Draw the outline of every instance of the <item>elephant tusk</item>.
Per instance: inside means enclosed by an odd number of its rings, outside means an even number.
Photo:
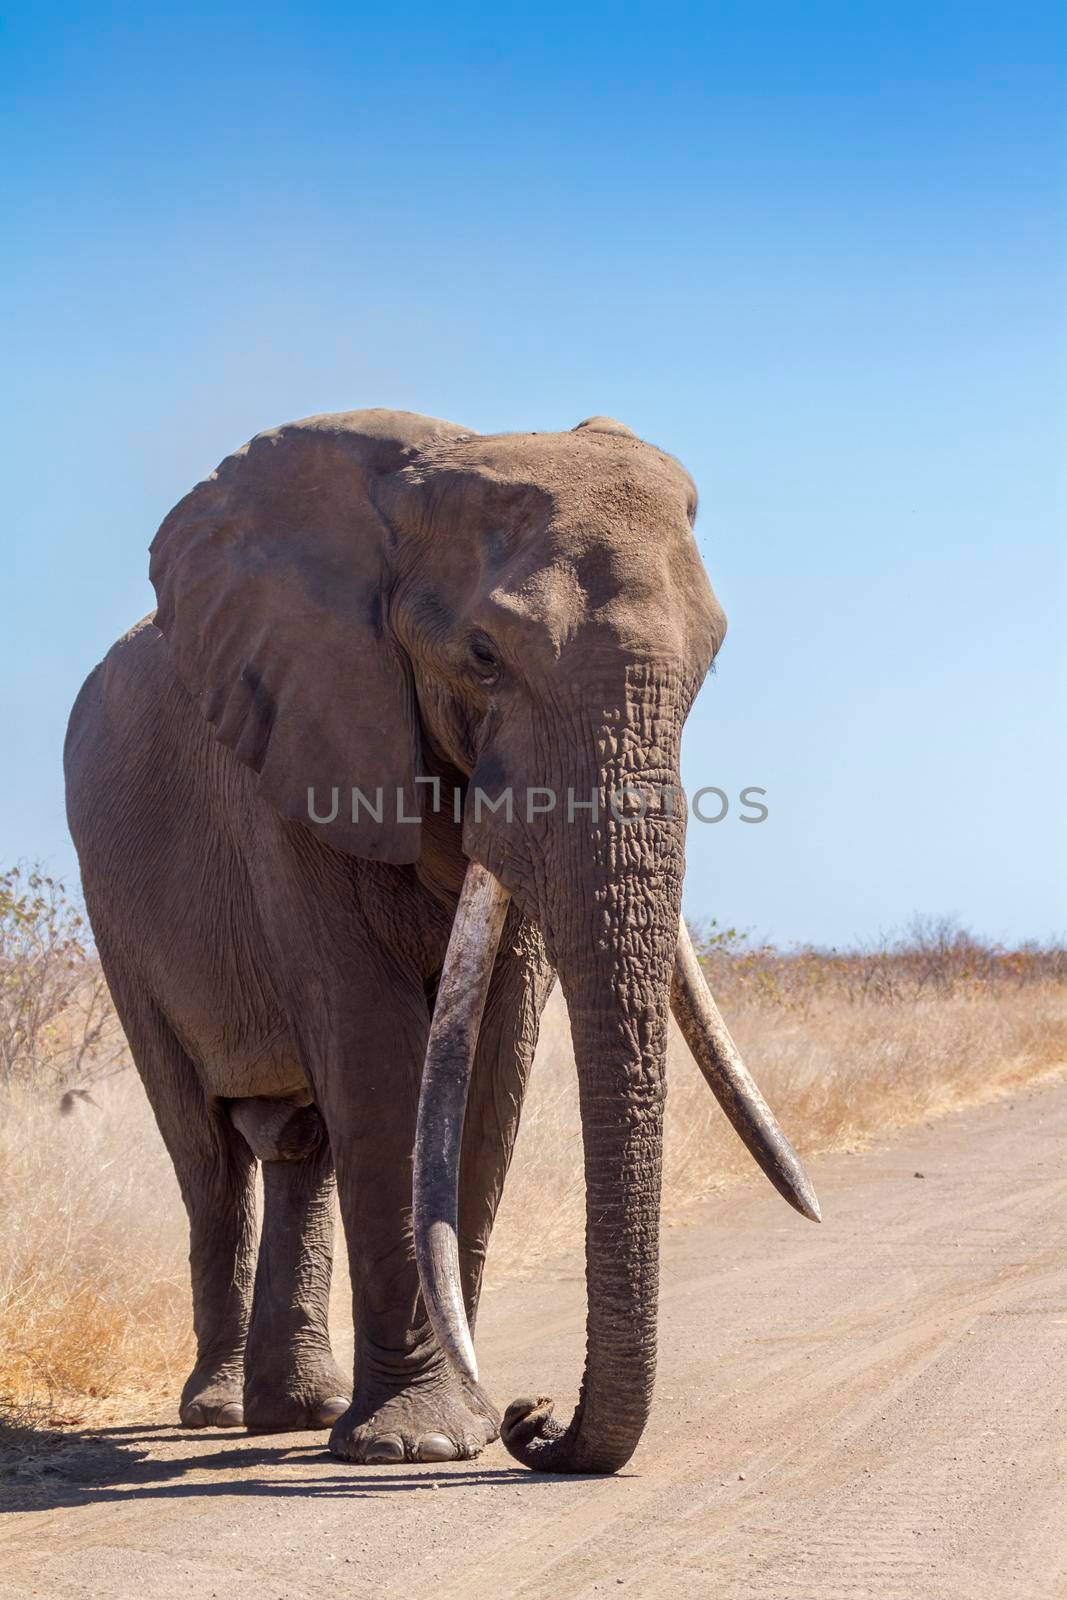
[[[680,925],[670,999],[677,1022],[703,1075],[735,1131],[778,1192],[805,1217],[821,1222],[821,1208],[805,1169],[746,1068],[710,992],[683,920]]]
[[[422,1296],[437,1339],[458,1372],[475,1385],[478,1381],[477,1364],[464,1303],[458,1241],[458,1196],[460,1160],[466,1101],[479,1028],[510,894],[484,867],[472,861],[468,866],[441,973],[423,1071],[416,1135],[413,1188],[413,1232]]]

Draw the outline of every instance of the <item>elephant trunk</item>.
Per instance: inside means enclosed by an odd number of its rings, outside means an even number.
[[[681,818],[618,816],[601,814],[592,837],[580,828],[566,829],[565,866],[540,911],[550,931],[550,947],[568,1009],[578,1081],[586,1192],[586,1360],[577,1409],[566,1427],[554,1421],[547,1399],[517,1400],[506,1411],[500,1434],[511,1455],[534,1470],[611,1473],[623,1467],[636,1449],[648,1416],[655,1374],[661,1172],[670,986],[675,961],[681,888],[683,823]]]
[[[646,1016],[649,1036],[642,1044],[617,1038],[606,1052],[603,1020],[575,1005],[575,984],[568,984],[579,1085],[585,1155],[587,1322],[585,1368],[577,1407],[568,1427],[554,1422],[550,1400],[516,1400],[506,1411],[500,1435],[512,1456],[535,1470],[600,1473],[618,1471],[629,1461],[641,1438],[651,1404],[655,1372],[658,1289],[659,1217],[664,1091],[665,1018]],[[617,1032],[628,1030],[630,1018]]]

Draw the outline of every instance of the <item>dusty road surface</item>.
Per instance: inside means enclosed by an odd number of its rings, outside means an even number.
[[[658,1400],[647,1437],[627,1473],[611,1480],[538,1478],[516,1467],[498,1444],[474,1464],[350,1469],[326,1456],[318,1434],[255,1440],[227,1433],[194,1436],[148,1421],[85,1436],[47,1456],[51,1471],[5,1480],[6,1514],[0,1534],[0,1594],[221,1600],[320,1597],[466,1596],[471,1600],[609,1595],[845,1600],[898,1597],[1062,1600],[1067,1591],[1065,1402],[1067,1385],[1067,1230],[1064,1219],[1067,1083],[1060,1083],[888,1139],[872,1151],[812,1163],[827,1220],[821,1229],[795,1218],[765,1184],[739,1185],[666,1234]],[[478,1336],[483,1376],[499,1402],[538,1388],[568,1405],[579,1368],[584,1307],[579,1259],[538,1280],[491,1293]]]

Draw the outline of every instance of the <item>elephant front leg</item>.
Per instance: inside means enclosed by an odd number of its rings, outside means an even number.
[[[470,1459],[498,1434],[498,1418],[486,1401],[467,1393],[441,1350],[422,1304],[411,1230],[411,1177],[419,1087],[429,1031],[429,1011],[422,986],[388,968],[378,975],[366,961],[344,999],[344,1029],[316,1052],[315,1093],[328,1127],[349,1254],[355,1339],[355,1366],[352,1402],[331,1433],[330,1450],[343,1459],[369,1464]]]
[[[498,1434],[498,1418],[486,1401],[464,1389],[439,1346],[423,1309],[411,1233],[412,1167],[419,1085],[430,1020],[422,988],[394,975],[377,983],[365,967],[359,976],[357,997],[349,990],[346,1007],[359,1000],[359,1012],[315,1072],[317,1100],[327,1120],[349,1253],[355,1336],[353,1401],[331,1431],[330,1450],[343,1459],[370,1464],[470,1459]]]

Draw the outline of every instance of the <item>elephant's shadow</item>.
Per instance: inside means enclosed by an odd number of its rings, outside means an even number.
[[[135,1425],[78,1431],[36,1433],[20,1448],[11,1448],[0,1466],[0,1513],[73,1507],[136,1499],[244,1497],[289,1498],[375,1498],[387,1494],[522,1482],[524,1486],[552,1487],[575,1479],[532,1473],[503,1457],[491,1465],[451,1463],[446,1466],[400,1468],[347,1466],[328,1453],[324,1443],[295,1443],[280,1435],[267,1444],[238,1443],[231,1431],[190,1434],[166,1425]],[[177,1443],[190,1447],[179,1455],[154,1453]],[[225,1439],[230,1447],[216,1448]]]

